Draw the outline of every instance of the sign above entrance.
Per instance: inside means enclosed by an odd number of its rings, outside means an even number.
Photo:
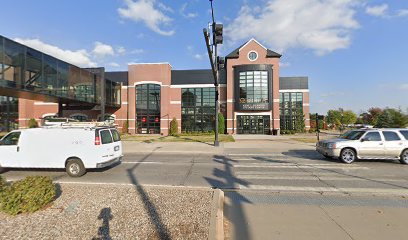
[[[270,104],[268,103],[240,103],[239,106],[240,110],[270,110]]]

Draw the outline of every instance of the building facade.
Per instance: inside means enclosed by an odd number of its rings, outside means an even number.
[[[101,119],[109,119],[115,122],[121,129],[127,120],[130,134],[157,134],[168,135],[171,120],[175,118],[178,122],[179,132],[209,132],[214,130],[215,116],[215,92],[213,76],[211,70],[172,70],[170,63],[152,63],[148,64],[132,64],[128,66],[128,71],[118,72],[106,72],[105,77],[113,82],[115,86],[121,85],[120,99],[120,105],[114,106],[106,106],[106,116],[101,116],[99,109],[64,109],[63,116],[85,121]],[[309,112],[309,90],[307,77],[280,77],[279,70],[279,63],[281,55],[265,47],[255,40],[251,39],[226,56],[226,66],[220,73],[220,112],[224,115],[227,134],[279,134],[281,130],[293,130],[310,127]],[[32,118],[39,120],[48,116],[56,115],[59,111],[59,104],[51,102],[30,100],[18,98],[18,122],[20,128],[27,127],[27,121]]]

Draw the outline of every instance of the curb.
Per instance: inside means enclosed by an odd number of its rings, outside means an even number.
[[[211,209],[210,227],[209,230],[209,240],[223,240],[224,238],[223,214],[224,197],[224,193],[222,190],[218,189],[214,189],[212,204]]]

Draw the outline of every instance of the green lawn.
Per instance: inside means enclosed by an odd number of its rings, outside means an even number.
[[[149,142],[198,142],[207,143],[214,142],[215,136],[216,135],[185,135],[181,134],[183,135],[175,136],[145,135],[122,135],[121,137],[123,141],[128,141]],[[226,135],[220,134],[219,137],[219,141],[222,142],[235,142],[234,138],[230,135]]]

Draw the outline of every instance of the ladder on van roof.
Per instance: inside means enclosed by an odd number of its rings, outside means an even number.
[[[57,124],[49,126],[44,126],[44,128],[88,128],[107,127],[115,127],[118,125],[111,122],[106,121],[104,122],[62,122],[61,124]]]

